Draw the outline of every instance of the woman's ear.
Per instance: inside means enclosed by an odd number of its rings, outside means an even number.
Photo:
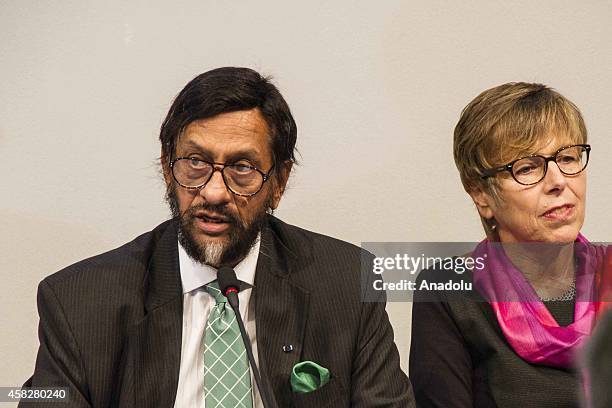
[[[476,206],[480,216],[488,220],[494,218],[495,214],[495,210],[496,206],[493,197],[488,193],[479,188],[476,188],[468,192]]]

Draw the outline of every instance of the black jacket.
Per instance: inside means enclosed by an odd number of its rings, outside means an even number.
[[[72,403],[60,407],[172,407],[175,399],[180,365],[183,301],[179,268],[176,220],[170,220],[122,247],[75,264],[43,280],[39,287],[38,297],[40,345],[34,374],[24,386],[69,386]],[[279,407],[410,407],[414,404],[409,379],[399,368],[399,356],[393,340],[393,333],[383,303],[362,303],[360,278],[361,250],[353,245],[291,226],[271,216],[263,231],[254,289],[258,350],[262,375],[268,378]],[[311,393],[297,394],[291,391],[289,381],[292,367],[302,360],[310,360],[330,369],[332,378],[326,386]],[[283,345],[293,344],[292,352],[283,352]]]

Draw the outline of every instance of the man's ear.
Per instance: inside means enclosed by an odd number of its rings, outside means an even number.
[[[282,196],[285,190],[292,167],[293,163],[291,160],[287,160],[279,164],[276,172],[272,176],[272,182],[273,190],[272,201],[270,205],[273,210],[277,208],[280,202]]]
[[[166,185],[166,188],[170,186],[172,182],[172,177],[171,170],[169,166],[168,156],[165,153],[162,148],[160,158],[162,169],[163,174]]]
[[[495,202],[492,196],[478,187],[474,188],[469,193],[480,215],[480,216],[488,220],[495,217]]]

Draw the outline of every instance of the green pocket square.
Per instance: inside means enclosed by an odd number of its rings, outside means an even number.
[[[311,361],[304,361],[295,365],[293,368],[290,380],[292,391],[298,393],[306,393],[314,391],[322,387],[328,383],[330,378],[330,373],[328,369],[317,364]]]

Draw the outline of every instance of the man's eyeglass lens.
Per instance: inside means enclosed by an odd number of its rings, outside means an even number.
[[[228,188],[234,193],[241,195],[252,195],[258,192],[261,188],[266,178],[264,174],[252,166],[245,164],[232,164],[225,165],[221,171],[225,182]],[[181,158],[173,163],[172,170],[175,180],[182,186],[188,188],[199,188],[206,184],[211,178],[214,171],[213,164],[197,159]]]

